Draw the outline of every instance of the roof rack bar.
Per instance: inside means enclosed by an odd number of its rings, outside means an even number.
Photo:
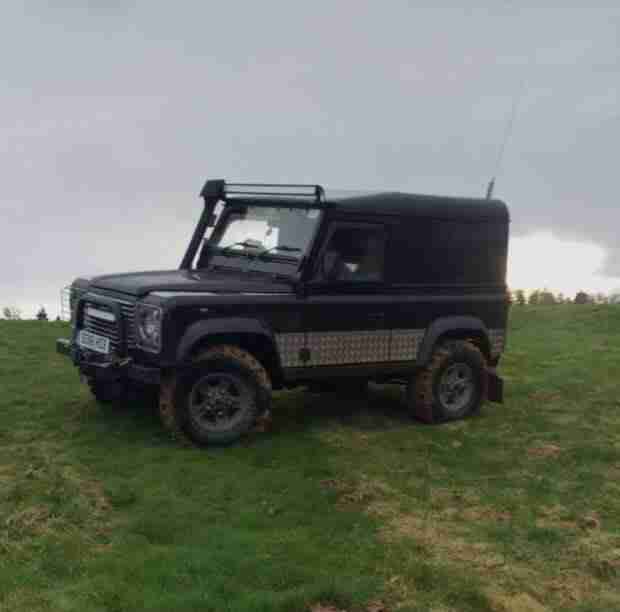
[[[229,183],[223,180],[207,180],[201,192],[203,198],[228,200],[228,198],[243,197],[267,197],[288,198],[292,200],[300,200],[305,199],[318,204],[325,200],[325,193],[322,185],[302,184],[249,183]]]
[[[228,183],[227,181],[226,186],[229,187],[256,187],[261,188],[265,187],[269,188],[273,187],[278,188],[308,188],[313,190],[316,189],[317,185],[311,184],[296,184],[274,183]]]
[[[321,185],[301,184],[248,183],[225,183],[223,191],[225,197],[232,196],[275,197],[299,199],[306,198],[319,203],[324,197],[324,191]]]
[[[314,197],[316,193],[298,192],[267,191],[263,191],[255,192],[257,191],[235,190],[227,190],[225,195],[248,195],[271,196],[301,197]]]

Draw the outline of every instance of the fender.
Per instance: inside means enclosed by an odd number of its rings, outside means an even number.
[[[418,354],[417,364],[421,366],[426,366],[430,360],[435,346],[439,338],[447,333],[454,332],[461,332],[465,335],[474,331],[478,335],[482,335],[484,345],[484,349],[488,354],[490,346],[488,330],[485,324],[478,318],[470,316],[451,316],[436,319],[427,329],[419,349]]]
[[[258,319],[238,317],[222,317],[220,318],[207,318],[196,321],[188,326],[177,346],[176,355],[176,360],[178,364],[186,363],[189,356],[198,343],[210,335],[225,334],[253,334],[263,337],[272,347],[277,357],[279,367],[279,355],[273,332],[268,326]]]

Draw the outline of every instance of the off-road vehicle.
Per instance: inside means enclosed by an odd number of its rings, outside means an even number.
[[[361,390],[370,382],[404,384],[409,410],[423,422],[440,422],[463,418],[477,411],[485,399],[502,402],[503,385],[495,370],[505,343],[509,301],[505,283],[509,217],[503,201],[395,193],[331,193],[316,185],[231,184],[221,180],[208,180],[203,189],[204,207],[179,269],[78,278],[70,286],[72,338],[57,340],[57,351],[70,356],[98,400],[114,399],[136,382],[158,391],[161,418],[167,429],[199,445],[232,442],[269,414],[271,391],[305,385],[317,389],[345,387]]]

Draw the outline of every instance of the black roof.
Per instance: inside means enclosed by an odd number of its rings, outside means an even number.
[[[500,200],[402,193],[403,192],[384,192],[326,191],[321,185],[232,183],[219,179],[207,181],[200,195],[206,199],[222,199],[228,202],[268,205],[273,204],[305,207],[314,206],[355,213],[470,220],[479,220],[483,219],[509,223],[509,213],[506,204]]]
[[[465,219],[484,219],[509,222],[509,213],[506,205],[502,200],[492,199],[470,198],[390,192],[363,194],[327,192],[325,198],[329,208],[353,213],[376,214],[405,215],[440,218]]]

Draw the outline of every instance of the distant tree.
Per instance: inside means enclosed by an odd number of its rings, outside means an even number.
[[[528,302],[531,305],[538,305],[540,302],[540,294],[541,294],[540,290],[535,290],[529,295]]]
[[[526,300],[525,293],[522,289],[520,289],[515,292],[515,296],[514,300],[518,305],[523,306],[526,304]]]
[[[586,304],[590,302],[590,297],[587,293],[583,291],[579,291],[576,295],[574,299],[574,303],[577,304]]]
[[[18,308],[12,307],[3,307],[3,315],[5,319],[10,320],[21,320],[21,312]]]
[[[48,321],[48,315],[43,305],[39,310],[36,315],[36,319],[40,321]]]
[[[552,292],[545,289],[539,294],[538,303],[542,305],[552,305],[556,304],[556,299]]]
[[[55,320],[56,322],[60,322],[61,320],[60,316],[58,314]]]
[[[593,299],[595,303],[598,304],[605,304],[609,303],[609,299],[608,298],[604,293],[600,292],[597,292]]]

